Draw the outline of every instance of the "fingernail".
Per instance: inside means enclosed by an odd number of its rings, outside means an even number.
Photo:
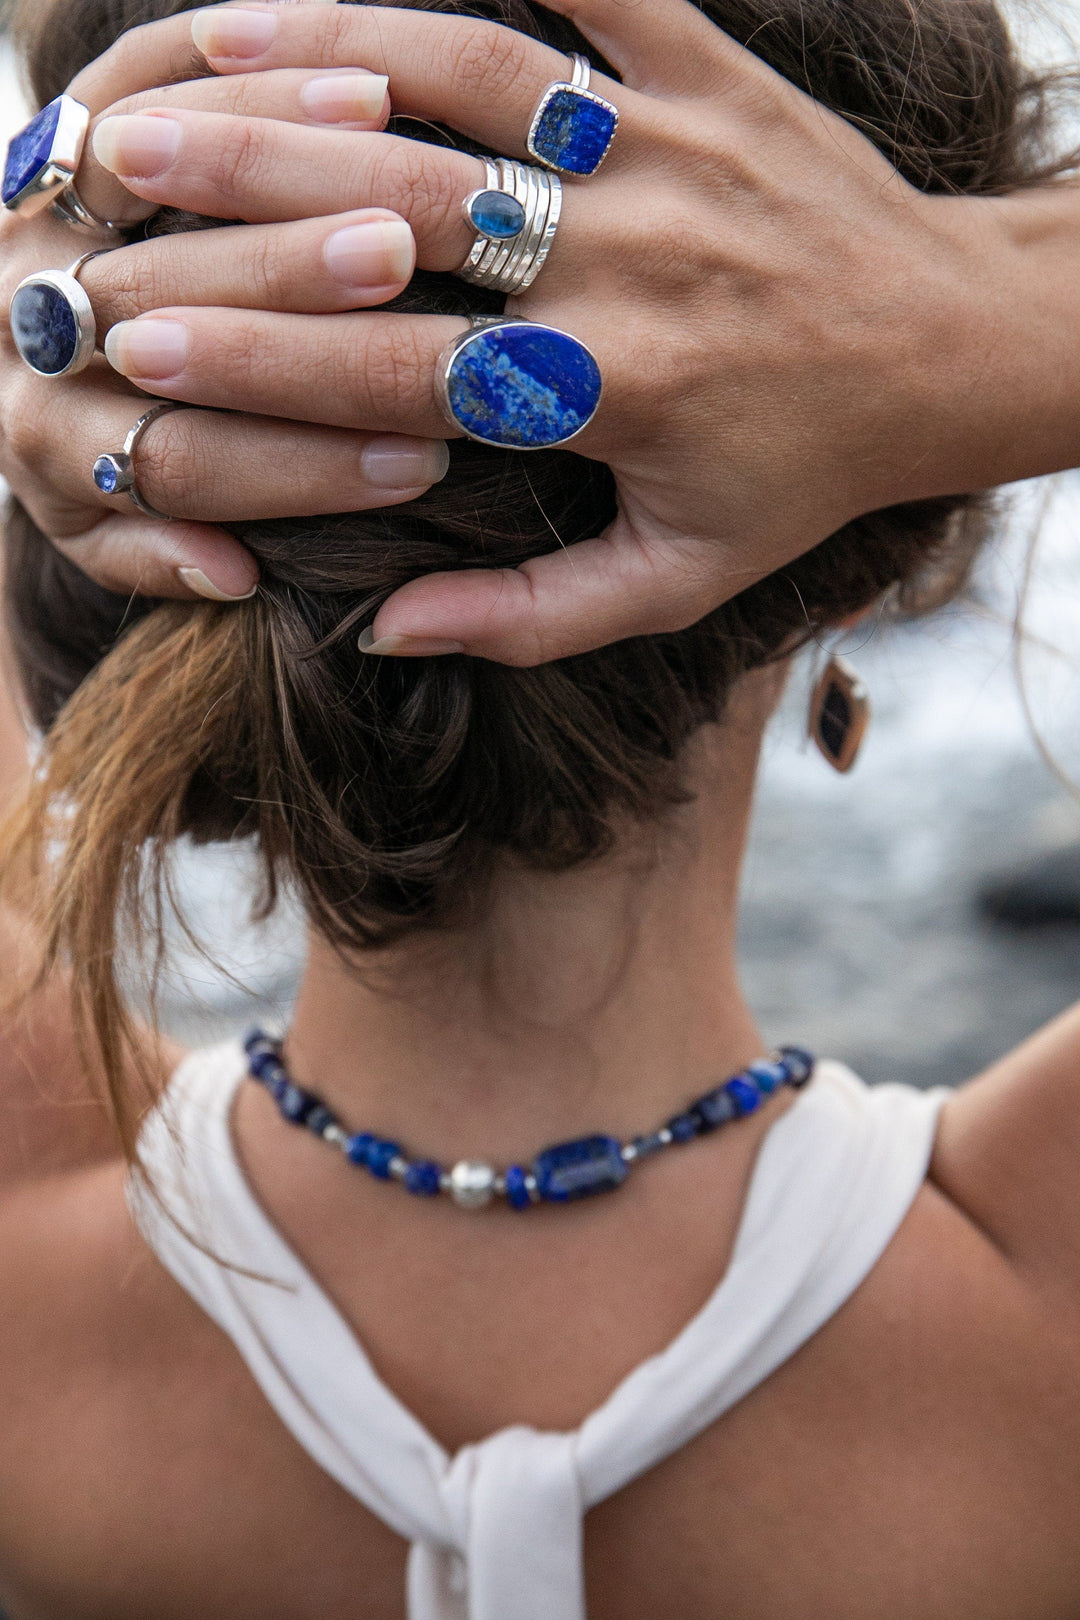
[[[120,176],[151,178],[163,172],[175,159],[183,133],[181,123],[169,117],[148,115],[120,115],[104,119],[96,126],[92,141],[94,154],[103,167]]]
[[[360,651],[366,654],[409,657],[440,656],[463,653],[465,649],[464,644],[448,640],[423,638],[405,635],[388,635],[375,640],[372,629],[368,627],[360,633],[357,644]]]
[[[314,120],[325,123],[364,122],[378,119],[384,108],[388,86],[388,77],[372,73],[356,72],[348,74],[320,75],[308,81],[300,91],[301,104]]]
[[[273,12],[230,8],[198,10],[192,16],[191,33],[194,44],[208,58],[250,58],[259,56],[269,47],[277,31],[278,21]]]
[[[378,437],[367,444],[361,455],[361,468],[365,479],[371,486],[388,490],[400,490],[429,486],[443,480],[449,468],[449,448],[443,440],[424,441],[400,436],[387,435]]]
[[[350,288],[376,288],[407,282],[411,277],[414,266],[414,244],[411,229],[405,220],[376,220],[345,227],[332,234],[324,244],[324,260],[333,278]]]
[[[176,572],[179,579],[190,589],[202,597],[219,602],[235,602],[250,599],[257,589],[257,584],[252,586],[249,591],[237,594],[225,592],[213,583],[201,569],[190,567],[177,567]]]
[[[161,380],[172,378],[183,370],[189,352],[189,331],[180,321],[142,317],[114,325],[106,335],[104,349],[107,360],[114,369],[128,377]]]

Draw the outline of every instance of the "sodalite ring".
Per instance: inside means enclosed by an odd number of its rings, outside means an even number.
[[[80,257],[68,270],[46,270],[28,276],[17,286],[11,300],[9,319],[14,344],[22,360],[39,375],[54,378],[77,373],[89,365],[96,351],[96,323],[92,304],[77,277],[85,264],[110,249],[97,249]]]
[[[478,443],[520,450],[539,450],[566,444],[584,430],[595,414],[603,392],[600,368],[590,349],[573,336],[544,324],[502,317],[474,317],[470,329],[461,334],[441,355],[436,376],[437,399],[449,423]]]
[[[591,67],[586,58],[576,53],[570,57],[573,68],[571,81],[556,81],[547,88],[540,100],[526,142],[528,153],[540,163],[562,174],[587,177],[596,173],[611,148],[618,127],[619,113],[613,104],[591,90]]]
[[[87,107],[65,94],[53,100],[13,137],[8,149],[0,195],[6,209],[30,216],[51,204],[64,221],[99,231],[112,231],[121,228],[91,213],[74,189],[74,177],[82,156],[91,116]]]
[[[558,175],[500,158],[497,163],[485,158],[485,186],[469,194],[462,207],[466,220],[478,234],[472,250],[459,275],[471,284],[514,295],[528,289],[540,274],[554,242],[562,211],[562,185]]]
[[[138,490],[134,458],[139,443],[150,425],[166,414],[179,410],[196,408],[180,402],[164,402],[158,404],[138,418],[128,434],[121,451],[99,455],[93,465],[92,474],[95,485],[102,494],[109,495],[126,494],[137,509],[146,516],[171,522],[171,516],[158,510],[145,501]]]

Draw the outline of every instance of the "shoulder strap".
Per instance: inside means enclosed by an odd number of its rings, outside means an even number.
[[[699,1434],[794,1353],[854,1293],[895,1233],[925,1176],[944,1092],[922,1093],[896,1085],[869,1089],[838,1065],[820,1064],[814,1080],[770,1131],[758,1157],[730,1267],[708,1303],[666,1349],[634,1370],[576,1432],[563,1435],[510,1427],[450,1457],[379,1379],[347,1323],[276,1232],[243,1178],[227,1126],[231,1102],[244,1071],[243,1054],[232,1046],[197,1055],[182,1067],[140,1140],[140,1156],[160,1196],[133,1178],[129,1198],[142,1232],[168,1269],[231,1338],[278,1415],[309,1454],[349,1491],[412,1544],[408,1576],[410,1620],[585,1620],[581,1524],[584,1512]]]

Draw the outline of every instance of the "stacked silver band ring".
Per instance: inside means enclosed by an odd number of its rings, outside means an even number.
[[[555,239],[562,211],[562,185],[558,175],[499,157],[497,161],[485,159],[485,186],[471,193],[462,205],[466,219],[477,232],[477,239],[460,275],[471,284],[510,295],[529,289],[543,268]]]
[[[136,478],[135,455],[140,441],[150,425],[164,415],[180,410],[197,408],[178,402],[161,402],[138,418],[126,437],[122,451],[100,454],[93,465],[92,474],[95,485],[101,493],[108,495],[126,494],[138,511],[151,518],[172,521],[171,516],[156,509],[144,500],[139,491]]]

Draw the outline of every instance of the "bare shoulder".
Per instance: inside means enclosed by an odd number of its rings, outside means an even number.
[[[1080,1007],[1079,1003],[951,1097],[943,1110],[929,1178],[976,1224],[1020,1271],[1080,1310]]]

